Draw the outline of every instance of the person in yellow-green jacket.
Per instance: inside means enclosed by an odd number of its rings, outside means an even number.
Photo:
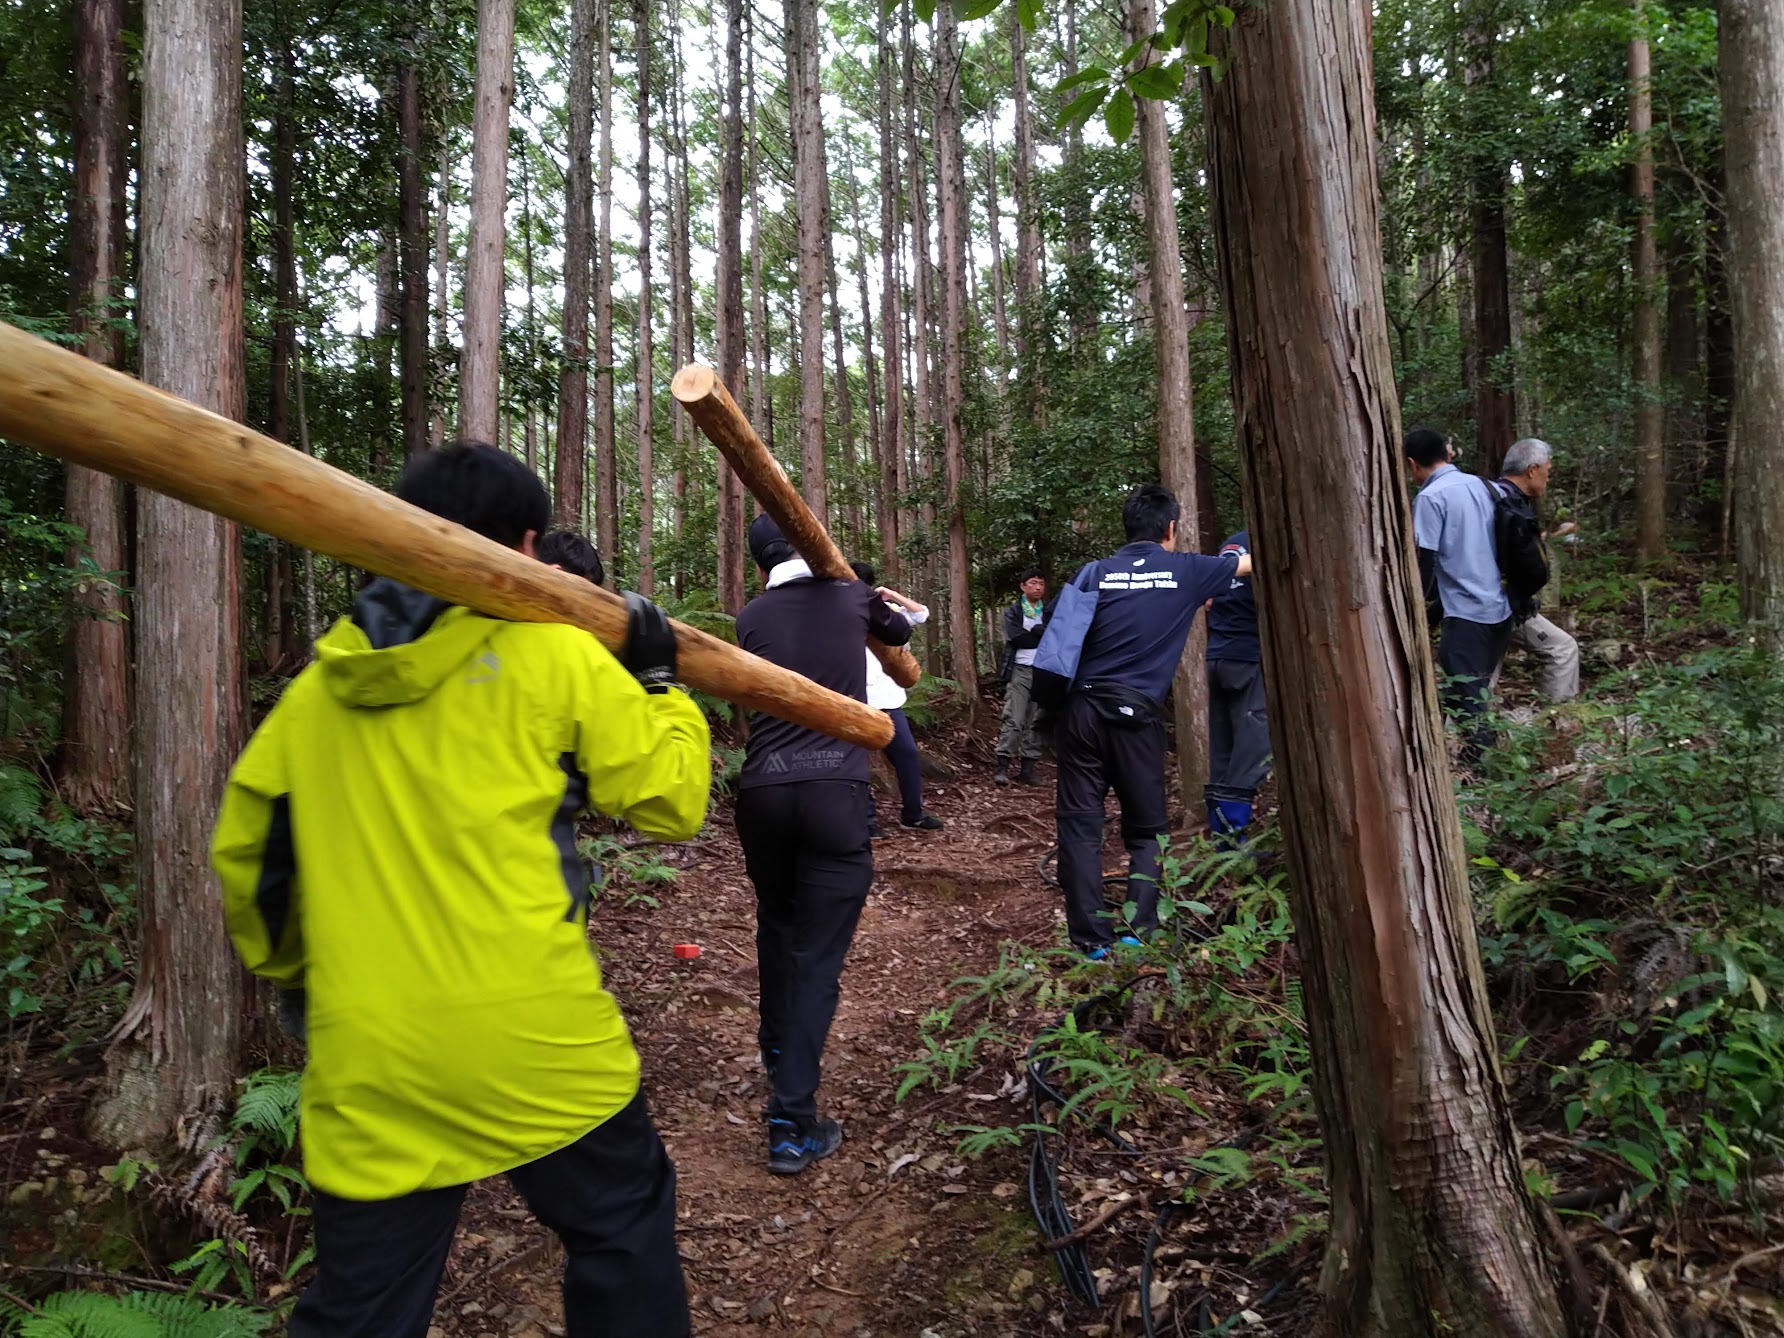
[[[640,1094],[640,1059],[587,941],[588,872],[575,847],[576,819],[585,807],[624,818],[649,837],[684,841],[703,826],[710,785],[710,738],[702,712],[677,688],[674,631],[654,604],[631,594],[628,640],[618,660],[587,632],[563,625],[503,622],[381,578],[367,585],[252,737],[230,776],[212,846],[231,936],[250,970],[305,992],[308,1053],[299,1113],[305,1168],[313,1188],[317,1275],[294,1310],[292,1338],[424,1338],[467,1185],[503,1173],[565,1245],[564,1304],[572,1338],[670,1338],[690,1332],[686,1290],[676,1248],[674,1172]],[[403,472],[397,496],[526,554],[549,522],[549,497],[532,471],[491,446],[459,443],[418,456]]]

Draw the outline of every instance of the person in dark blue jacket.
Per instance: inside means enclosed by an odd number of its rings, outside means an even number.
[[[1251,822],[1256,792],[1270,771],[1271,751],[1256,604],[1249,576],[1235,576],[1209,606],[1207,663],[1210,770],[1205,796],[1210,831],[1217,841],[1238,846]],[[1243,530],[1229,537],[1220,550],[1220,556],[1249,557],[1249,533]]]
[[[1164,703],[1197,613],[1237,577],[1250,575],[1249,556],[1210,556],[1174,552],[1180,508],[1175,495],[1157,484],[1139,486],[1126,500],[1122,517],[1128,544],[1112,556],[1081,568],[1073,582],[1080,590],[1097,592],[1097,602],[1056,731],[1058,766],[1056,814],[1059,842],[1059,870],[1071,942],[1093,960],[1103,958],[1116,937],[1114,923],[1103,911],[1101,856],[1105,797],[1112,788],[1120,803],[1123,840],[1129,855],[1129,899],[1137,904],[1133,927],[1140,931],[1157,928],[1159,837],[1167,831]]]

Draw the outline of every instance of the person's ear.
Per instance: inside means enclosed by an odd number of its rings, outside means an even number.
[[[538,531],[528,529],[524,534],[517,548],[519,552],[529,559],[536,559],[536,540],[538,536]]]
[[[1168,551],[1175,551],[1178,523],[1175,519],[1168,523],[1161,545]]]

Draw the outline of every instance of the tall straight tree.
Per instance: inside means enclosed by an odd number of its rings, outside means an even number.
[[[1735,418],[1737,431],[1735,510],[1742,610],[1777,655],[1784,656],[1784,213],[1777,208],[1777,183],[1784,178],[1784,10],[1771,0],[1721,0],[1719,50],[1725,144],[1729,282],[1733,308],[1736,359]]]
[[[1173,172],[1164,100],[1140,99],[1136,119],[1141,148],[1151,314],[1155,343],[1158,389],[1156,418],[1161,479],[1179,498],[1178,550],[1200,552],[1189,334]],[[1205,662],[1207,636],[1205,620],[1198,617],[1174,676],[1175,730],[1182,803],[1190,806],[1203,791],[1208,778],[1207,693]],[[1154,0],[1131,0],[1129,15],[1130,39],[1137,41],[1155,32]],[[1148,48],[1148,62],[1157,55]]]
[[[790,124],[793,139],[799,306],[801,492],[819,520],[828,524],[828,495],[823,378],[825,279],[825,249],[823,131],[819,102],[820,62],[817,0],[788,0],[788,80]]]
[[[1204,77],[1215,234],[1225,300],[1246,509],[1256,558],[1266,682],[1313,1062],[1313,1090],[1325,1141],[1331,1226],[1320,1282],[1326,1309],[1323,1331],[1355,1338],[1410,1338],[1454,1334],[1501,1338],[1560,1338],[1566,1329],[1526,1195],[1474,931],[1465,858],[1417,584],[1383,287],[1369,8],[1324,0],[1281,0],[1244,11],[1210,46],[1230,66],[1221,80]]]
[[[1462,0],[1467,19],[1465,80],[1470,142],[1470,235],[1473,307],[1471,357],[1478,467],[1489,477],[1495,477],[1516,432],[1515,382],[1511,362],[1512,346],[1509,257],[1506,220],[1507,162],[1491,109],[1495,86],[1494,65],[1503,0]]]
[[[1664,457],[1664,407],[1661,375],[1660,278],[1655,227],[1655,165],[1652,135],[1652,99],[1650,81],[1650,51],[1645,0],[1634,0],[1635,26],[1628,45],[1628,127],[1634,154],[1631,170],[1631,191],[1636,212],[1632,250],[1632,275],[1635,292],[1634,333],[1634,365],[1638,556],[1644,561],[1656,561],[1665,554],[1666,483]]]
[[[123,285],[128,134],[128,91],[123,36],[127,7],[123,0],[77,0],[74,7],[76,68],[74,134],[75,170],[70,199],[72,325],[86,356],[113,368],[122,362],[121,294]],[[62,733],[61,795],[80,812],[116,810],[127,804],[129,767],[129,648],[123,596],[117,586],[105,581],[87,587],[71,633]],[[66,481],[66,515],[82,531],[93,562],[104,572],[125,572],[127,563],[122,487],[111,475],[70,465]]]
[[[568,100],[568,166],[565,185],[564,249],[563,356],[559,385],[558,430],[556,451],[554,523],[560,528],[581,528],[587,452],[590,288],[593,241],[593,128],[597,0],[573,0],[570,17]]]
[[[612,0],[598,0],[598,101],[602,109],[598,169],[598,203],[595,282],[596,300],[594,349],[596,441],[596,533],[598,550],[605,556],[610,585],[618,583],[619,526],[613,337],[612,209],[613,186],[612,87]]]
[[[898,276],[897,262],[903,234],[899,202],[900,177],[892,94],[893,51],[888,33],[882,28],[877,45],[880,189],[881,333],[884,344],[883,357],[885,400],[879,448],[882,482],[886,490],[879,520],[882,564],[888,581],[896,585],[900,580],[900,510],[903,488],[904,434],[902,324],[902,291]]]
[[[863,516],[857,473],[856,442],[852,394],[847,367],[838,277],[833,240],[836,227],[833,195],[826,154],[822,156],[820,176],[824,183],[822,232],[829,320],[833,350],[837,422],[842,441],[842,459],[847,485],[845,520],[850,545],[858,548],[864,537]]]
[[[966,196],[960,83],[961,63],[958,29],[952,4],[939,6],[935,32],[937,63],[936,139],[942,288],[942,396],[941,400],[944,494],[948,547],[948,614],[952,673],[968,703],[978,701],[977,666],[965,513],[966,497],[963,367],[968,314],[966,284],[968,206]]]
[[[723,150],[718,207],[718,288],[716,341],[719,373],[732,397],[740,403],[744,400],[744,351],[742,216],[743,173],[742,42],[743,0],[725,0],[725,89],[722,126]],[[745,526],[742,482],[722,455],[718,463],[718,595],[721,609],[734,615],[742,609],[745,585]]]
[[[1035,149],[1033,115],[1028,87],[1026,35],[1017,15],[1012,14],[1012,72],[1015,135],[1013,179],[1017,219],[1017,248],[1014,284],[1017,309],[1015,343],[1018,361],[1027,359],[1031,343],[1030,332],[1037,315],[1031,306],[1041,286],[1042,240],[1035,186]],[[1023,391],[1033,409],[1033,389]],[[1029,377],[1025,375],[1018,384],[1028,385]]]
[[[448,317],[450,302],[450,273],[451,239],[449,224],[452,188],[452,146],[450,134],[441,132],[441,150],[434,222],[434,284],[433,337],[435,353],[443,357],[449,348]],[[429,423],[429,443],[436,448],[443,443],[445,430],[445,405],[437,397],[432,405]]]
[[[500,396],[500,358],[504,297],[505,220],[508,184],[509,112],[513,94],[515,0],[477,0],[477,59],[474,90],[471,215],[465,270],[463,326],[464,339],[460,391],[459,432],[462,437],[492,443],[497,440]]]
[[[297,331],[299,307],[294,196],[298,167],[295,96],[297,63],[290,2],[276,6],[276,39],[273,53],[273,100],[270,172],[273,207],[270,239],[274,274],[273,331],[268,383],[267,434],[286,444],[293,440],[292,390],[300,359]],[[286,664],[297,640],[291,615],[292,567],[289,546],[274,540],[267,572],[263,647],[265,665],[275,670]],[[371,461],[375,475],[383,457],[381,432],[374,439]]]
[[[134,995],[116,1033],[94,1129],[110,1147],[138,1147],[170,1137],[178,1119],[221,1102],[238,1075],[247,984],[223,926],[220,892],[207,863],[210,828],[230,763],[242,742],[245,706],[239,669],[239,539],[232,523],[144,490],[138,508],[136,797],[140,959]],[[243,33],[239,0],[146,0],[144,11],[139,328],[144,381],[231,418],[241,419],[245,407],[242,264],[244,165],[242,86]]]
[[[396,78],[399,130],[399,350],[404,457],[411,458],[428,448],[428,250],[426,192],[423,177],[424,132],[419,69],[421,34],[419,24],[411,22],[402,37]]]
[[[638,193],[639,253],[639,292],[637,320],[635,401],[639,482],[638,591],[648,596],[654,594],[655,574],[653,550],[655,489],[653,391],[651,242],[653,225],[650,168],[650,0],[634,0],[633,12],[637,69],[637,120],[639,151],[636,187]]]

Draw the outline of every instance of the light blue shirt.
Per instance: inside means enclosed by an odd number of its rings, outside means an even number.
[[[1511,607],[1503,588],[1495,541],[1495,503],[1487,483],[1446,463],[1433,472],[1418,493],[1413,507],[1416,546],[1436,552],[1439,592],[1445,615],[1483,624],[1496,624],[1511,618]]]

